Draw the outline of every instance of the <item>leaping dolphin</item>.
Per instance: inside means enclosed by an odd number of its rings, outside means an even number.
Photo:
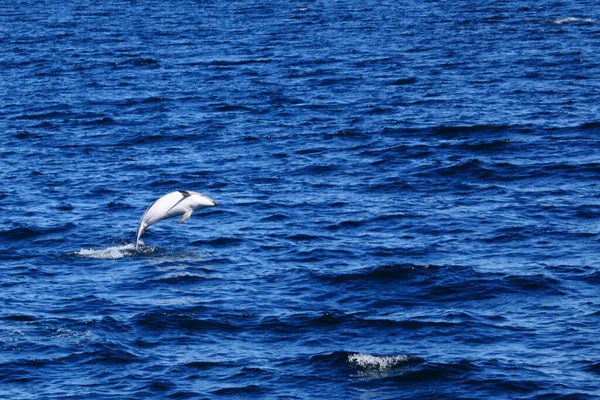
[[[190,217],[194,210],[210,207],[218,205],[208,197],[196,192],[180,190],[166,194],[155,201],[146,209],[140,220],[137,231],[136,242],[136,250],[138,247],[140,238],[146,228],[162,220],[182,215],[178,223],[182,223]]]

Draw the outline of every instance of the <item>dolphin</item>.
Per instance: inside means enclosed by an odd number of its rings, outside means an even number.
[[[181,224],[190,217],[194,210],[218,205],[206,196],[196,192],[180,190],[166,194],[155,201],[146,209],[139,222],[137,230],[136,243],[135,247],[138,248],[140,238],[146,228],[162,220],[173,217],[182,216],[179,222]]]

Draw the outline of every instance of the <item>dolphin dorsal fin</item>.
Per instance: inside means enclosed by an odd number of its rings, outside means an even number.
[[[187,197],[192,196],[190,195],[192,194],[187,191],[183,190],[179,190],[179,192],[185,197]]]

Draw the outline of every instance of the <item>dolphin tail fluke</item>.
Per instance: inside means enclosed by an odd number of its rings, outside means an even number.
[[[137,230],[136,241],[135,247],[136,249],[137,250],[139,246],[140,239],[146,226],[140,220],[140,223]]]

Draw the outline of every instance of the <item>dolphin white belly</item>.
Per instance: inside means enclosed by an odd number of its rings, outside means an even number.
[[[189,218],[194,210],[210,207],[218,205],[208,197],[196,192],[190,191],[184,191],[182,190],[169,193],[159,198],[146,209],[140,220],[137,231],[136,242],[136,248],[138,247],[140,238],[146,228],[164,219],[176,217],[181,215],[182,217],[178,223],[182,223]]]

